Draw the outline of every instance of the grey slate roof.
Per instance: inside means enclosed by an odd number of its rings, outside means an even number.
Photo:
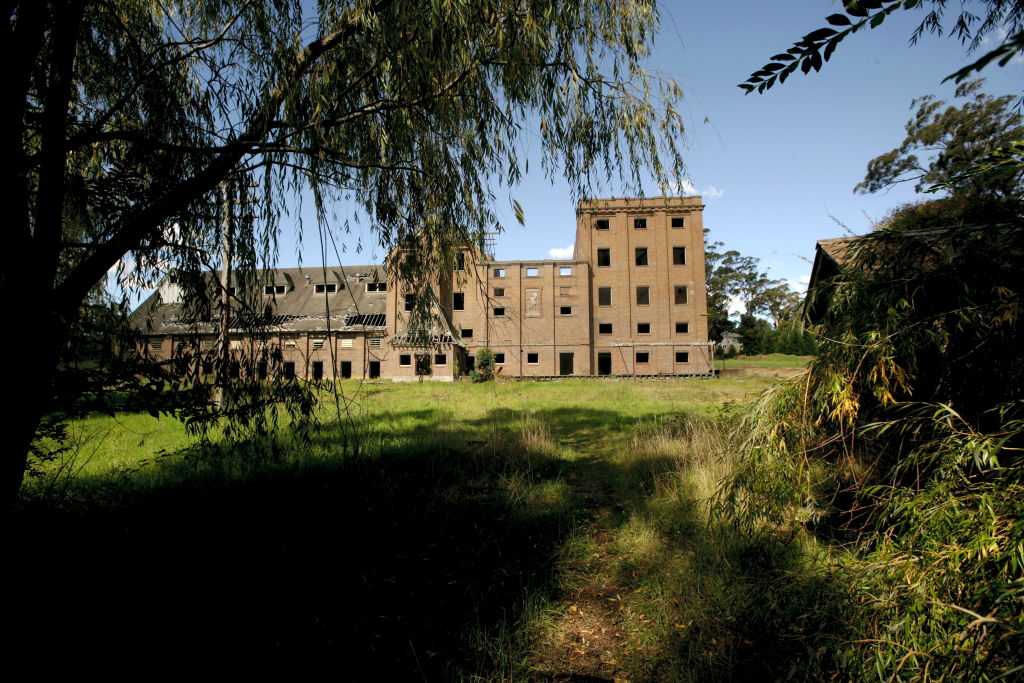
[[[238,280],[231,278],[237,292],[232,298],[232,327],[244,318],[259,320],[266,330],[276,332],[363,331],[383,332],[386,324],[386,292],[368,292],[366,283],[387,282],[384,266],[380,265],[334,266],[326,268],[283,268],[257,271],[252,279],[256,283],[243,288],[237,285]],[[204,319],[197,319],[185,302],[180,288],[169,278],[131,314],[132,323],[141,333],[157,335],[212,334],[217,331],[217,309],[214,305]],[[216,285],[218,272],[205,273],[213,300],[217,302]],[[336,284],[339,291],[333,293],[315,293],[316,284]],[[273,295],[263,293],[265,285],[284,285],[286,293]]]

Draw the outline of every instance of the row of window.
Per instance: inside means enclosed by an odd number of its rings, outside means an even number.
[[[636,325],[637,334],[651,334],[651,323],[647,322],[638,322]],[[598,334],[613,334],[613,323],[598,323]],[[675,322],[675,332],[678,334],[689,334],[689,328],[688,322]]]
[[[651,264],[648,247],[635,247],[635,256],[634,260],[636,266],[647,266]],[[598,267],[611,267],[611,248],[597,248],[597,261],[596,263]],[[672,261],[673,265],[686,265],[686,254],[685,247],[681,246],[673,246],[672,251]]]
[[[314,292],[320,294],[325,294],[336,293],[346,289],[345,283],[318,283],[314,285]],[[264,295],[285,295],[289,290],[288,285],[264,285],[263,290]],[[367,292],[387,292],[387,286],[386,282],[365,282]],[[236,287],[228,287],[228,294],[234,296],[236,291]]]
[[[433,364],[436,366],[447,366],[447,354],[434,354],[433,359]],[[408,367],[412,365],[413,356],[410,354],[401,354],[399,357],[399,365],[403,367]],[[428,360],[429,356],[427,356]]]
[[[507,277],[507,269],[496,267],[492,269],[492,276],[495,278],[503,278]],[[558,268],[559,272],[559,276],[571,276],[573,271],[572,266],[561,266]],[[535,267],[528,267],[525,269],[526,273],[526,277],[539,277],[539,268]]]
[[[651,286],[636,286],[636,305],[650,305],[651,295]],[[688,303],[688,291],[686,285],[675,285],[673,289],[673,302],[678,305],[684,305]],[[598,306],[612,306],[612,287],[598,287]],[[452,296],[452,311],[465,311],[465,294],[461,292],[454,292]],[[406,294],[405,299],[405,311],[412,311],[415,304],[415,294]],[[560,306],[559,315],[572,315],[572,306]],[[505,288],[497,288],[493,289],[495,297],[505,297]],[[494,316],[505,316],[505,307],[495,307]],[[564,296],[570,292],[562,292]]]
[[[670,224],[672,228],[686,228],[685,216],[676,216],[670,218]],[[596,219],[594,224],[595,230],[611,230],[611,224],[609,219]],[[633,220],[633,228],[639,230],[643,230],[647,228],[647,217],[635,217]]]
[[[635,361],[637,363],[645,364],[650,362],[651,351],[636,351],[634,355]],[[674,361],[677,363],[689,363],[689,352],[685,351],[674,351]],[[539,352],[526,352],[526,361],[527,365],[535,365],[539,364]],[[496,365],[504,365],[506,362],[506,354],[499,352],[494,354],[494,361]],[[400,364],[405,365],[409,365],[409,363],[400,360]],[[402,356],[401,359],[409,358],[407,356]]]
[[[650,305],[651,295],[651,286],[636,286],[636,305]],[[688,303],[688,291],[686,286],[682,285],[675,285],[673,289],[673,298],[674,304],[680,305],[684,305]],[[598,287],[598,306],[612,306],[612,287]]]

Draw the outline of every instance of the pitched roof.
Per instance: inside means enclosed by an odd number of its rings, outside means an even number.
[[[367,283],[386,283],[386,273],[383,265],[361,266],[336,266],[312,268],[286,268],[259,270],[245,276],[232,274],[232,286],[237,289],[232,298],[232,321],[247,321],[276,332],[351,331],[383,331],[385,327],[386,291],[368,291]],[[170,278],[165,278],[156,291],[141,304],[131,316],[132,323],[142,334],[214,334],[217,328],[216,304],[206,306],[207,313],[197,313],[197,308],[184,300],[183,289]],[[217,272],[207,272],[202,275],[208,280],[211,302],[217,301]],[[333,285],[338,289],[333,293],[316,292],[317,285]],[[284,286],[284,294],[266,293],[265,287]]]

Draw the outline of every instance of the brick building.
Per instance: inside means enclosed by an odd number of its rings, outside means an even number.
[[[592,200],[579,203],[574,257],[570,260],[500,261],[467,249],[454,266],[418,294],[430,300],[417,302],[413,288],[388,276],[382,265],[260,271],[251,283],[232,282],[229,292],[238,311],[260,311],[256,334],[245,322],[229,333],[230,352],[253,361],[235,372],[277,373],[309,379],[349,377],[450,380],[471,370],[476,352],[485,347],[493,350],[500,375],[521,377],[615,375],[709,375],[712,345],[708,344],[702,209],[700,197]],[[143,351],[156,359],[179,364],[180,372],[209,372],[218,351],[216,322],[189,314],[179,288],[167,281],[132,315],[143,340]]]

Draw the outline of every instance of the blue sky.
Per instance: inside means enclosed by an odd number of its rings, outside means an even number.
[[[818,0],[688,2],[677,0],[661,3],[661,27],[648,67],[677,80],[686,91],[682,109],[689,131],[685,142],[688,173],[692,184],[705,199],[705,223],[714,239],[760,260],[771,276],[797,282],[809,275],[815,240],[847,234],[865,232],[894,206],[919,198],[908,185],[879,195],[853,194],[853,187],[863,178],[868,160],[899,145],[913,98],[932,93],[951,99],[955,87],[941,79],[973,60],[954,38],[926,36],[913,47],[908,41],[924,12],[898,11],[878,29],[862,32],[844,41],[820,73],[794,77],[764,94],[745,95],[736,85],[804,34],[826,25],[824,17],[841,9],[841,3]],[[551,250],[568,247],[574,240],[575,212],[567,184],[547,182],[538,171],[511,192],[525,209],[526,226],[516,224],[504,193],[496,203],[507,227],[496,243],[498,259],[551,259]],[[995,94],[1020,93],[1024,68],[1020,63],[986,69],[986,91]],[[299,257],[293,233],[287,226],[281,240],[280,265],[295,265]],[[345,264],[381,262],[384,254],[351,250],[341,255]],[[319,263],[315,233],[306,235],[302,262]],[[349,234],[343,241],[354,245],[357,237]],[[959,10],[959,3],[950,3],[950,14]],[[645,194],[658,194],[652,185]]]

